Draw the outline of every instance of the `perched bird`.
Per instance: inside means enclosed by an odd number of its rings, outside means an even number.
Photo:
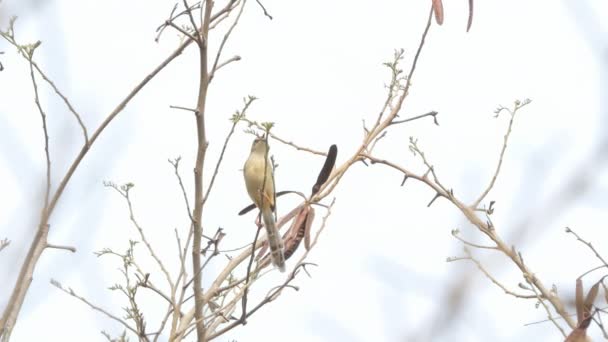
[[[276,226],[275,218],[273,213],[275,206],[275,192],[274,185],[273,168],[268,158],[269,147],[266,139],[262,138],[256,138],[253,143],[251,148],[251,152],[244,166],[244,175],[247,191],[254,204],[260,209],[267,234],[267,238],[270,250],[270,254],[272,262],[281,272],[285,272],[285,263],[284,246],[283,241]]]

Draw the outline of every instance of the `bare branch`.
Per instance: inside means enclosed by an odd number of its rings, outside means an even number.
[[[48,244],[47,242],[46,248],[57,249],[70,251],[70,252],[74,253],[76,252],[76,248],[72,246],[67,246]]]
[[[112,314],[106,310],[100,307],[93,304],[83,297],[76,294],[71,288],[65,289],[57,280],[51,279],[50,283],[54,286],[60,290],[73,297],[78,299],[90,307],[94,310],[102,313],[111,319],[121,324],[127,329],[137,335],[139,335],[137,330],[129,325],[127,322],[116,316]]]
[[[198,341],[205,341],[206,332],[203,311],[204,306],[202,284],[201,259],[201,240],[203,233],[202,223],[203,201],[203,177],[204,165],[208,143],[207,143],[205,123],[205,113],[208,87],[209,83],[208,60],[208,40],[209,26],[211,22],[211,15],[214,2],[210,0],[205,1],[204,16],[201,23],[199,48],[200,74],[199,90],[195,116],[196,120],[197,134],[197,151],[194,172],[195,195],[193,214],[193,240],[192,255],[194,279],[193,286],[193,290],[195,297],[195,313],[197,336]]]
[[[103,184],[112,188],[118,193],[126,200],[129,212],[129,218],[137,230],[139,234],[142,241],[146,247],[150,255],[155,261],[165,276],[166,280],[170,287],[172,292],[175,286],[174,282],[173,282],[169,273],[161,260],[156,254],[154,250],[146,237],[143,229],[136,219],[135,216],[130,196],[130,189],[134,186],[132,183],[128,183],[120,188],[114,184],[105,182],[107,183]]]
[[[247,0],[243,0],[239,11],[234,21],[225,34],[216,53],[215,61],[214,62],[209,75],[209,82],[213,81],[216,71],[222,66],[221,64],[218,68],[218,63],[226,43],[230,36],[232,32],[238,23],[241,16]],[[234,60],[240,60],[240,57],[236,57],[238,58]],[[222,65],[225,65],[230,62],[226,62]]]
[[[513,110],[509,109],[505,107],[499,107],[495,112],[497,118],[501,111],[506,110],[510,115],[510,119],[507,131],[503,139],[503,144],[496,169],[489,184],[479,197],[470,207],[477,208],[493,187],[495,183],[501,168],[509,137],[511,133],[514,120],[518,110],[531,102],[528,98],[523,101],[524,102],[516,101],[515,102]]]
[[[608,267],[608,263],[606,261],[599,253],[594,247],[591,243],[583,239],[575,232],[570,228],[566,226],[566,232],[574,235],[577,239],[579,241],[587,246],[602,263],[604,267]]]
[[[224,155],[229,142],[235,130],[235,128],[238,123],[245,115],[247,110],[253,101],[257,100],[254,96],[250,96],[244,100],[244,106],[242,110],[236,112],[232,119],[233,124],[229,132],[226,137],[223,145],[210,182],[208,186],[205,194],[203,198],[203,204],[206,202],[212,189],[217,175],[220,167],[223,160]]]

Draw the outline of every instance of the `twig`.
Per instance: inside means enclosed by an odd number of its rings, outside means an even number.
[[[198,25],[196,23],[192,14],[192,10],[189,6],[187,0],[183,0],[184,6],[186,9],[185,11],[187,14],[193,29],[196,33],[198,37],[194,38],[197,43],[200,43],[202,40],[201,36],[197,29]]]
[[[538,295],[526,295],[517,293],[512,291],[508,289],[490,274],[480,262],[480,261],[473,257],[469,249],[465,247],[464,250],[467,257],[462,259],[467,259],[473,261],[479,270],[493,283],[500,288],[507,294],[513,296],[517,298],[528,299],[538,298]]]
[[[256,1],[261,8],[262,8],[264,15],[270,19],[271,21],[273,18],[267,11],[263,4],[262,4],[260,0],[256,0]]]
[[[237,55],[234,56],[218,64],[216,71],[220,70],[222,68],[227,65],[231,63],[236,62],[241,60],[241,57]]]
[[[61,284],[57,280],[51,279],[50,283],[54,286],[60,290],[73,297],[78,299],[93,309],[104,314],[111,319],[119,323],[132,332],[137,336],[140,336],[137,330],[129,325],[127,322],[116,316],[110,313],[106,310],[93,304],[83,297],[76,294],[71,288],[67,289],[63,288]]]
[[[34,69],[32,60],[33,56],[34,48],[32,48],[26,53],[28,54],[26,58],[28,59],[30,68],[30,74],[34,91],[35,99],[35,103],[41,117],[44,136],[44,145],[46,164],[46,181],[44,203],[43,211],[42,216],[44,216],[49,204],[50,191],[51,187],[51,162],[49,150],[49,138],[47,125],[46,114],[41,106],[39,97],[38,88],[34,73]]]
[[[396,120],[391,121],[390,125],[393,125],[408,122],[417,120],[428,116],[432,116],[434,121],[435,125],[439,125],[437,119],[438,112],[434,111],[430,111],[430,112],[405,119],[394,121]]]
[[[58,249],[70,251],[70,252],[74,253],[76,252],[76,248],[72,246],[67,246],[48,244],[47,242],[46,248]]]
[[[255,254],[255,250],[252,250],[247,267],[244,287],[243,291],[242,304],[242,314],[239,320],[239,323],[246,324],[246,319],[248,295],[250,284],[251,270]],[[257,228],[252,245],[257,241],[261,229],[261,225],[257,227]]]
[[[456,206],[470,222],[493,241],[496,245],[496,249],[500,251],[512,260],[524,275],[530,275],[529,280],[536,288],[540,292],[538,296],[546,299],[550,302],[557,312],[568,324],[572,329],[577,324],[568,315],[562,303],[557,296],[552,296],[549,290],[543,284],[523,262],[518,254],[513,250],[496,234],[496,230],[490,228],[489,224],[483,221],[476,215],[476,211],[470,206],[468,206],[461,202],[454,196],[448,194],[436,184],[425,177],[416,174],[388,161],[376,158],[362,153],[362,157],[370,159],[374,163],[384,164],[403,173],[409,178],[417,179],[433,189],[438,193],[440,193]]]
[[[547,318],[554,324],[564,337],[568,336],[567,335],[563,328],[558,324],[556,320],[553,316],[549,308],[543,299],[544,297],[543,295],[539,294],[536,288],[536,284],[530,279],[529,274],[523,273],[526,282],[531,285],[530,288],[533,291],[537,298],[539,303],[543,306],[547,314]],[[566,315],[559,314],[567,321],[572,318]]]
[[[361,160],[363,154],[369,144],[382,132],[399,113],[408,94],[409,88],[411,85],[411,81],[416,70],[417,64],[419,59],[432,22],[432,9],[430,9],[425,28],[421,36],[419,44],[411,66],[409,72],[406,83],[401,94],[397,100],[395,106],[391,107],[391,111],[387,117],[372,128],[366,136],[362,144],[352,156],[333,172],[326,183],[320,190],[310,201],[317,202],[327,196],[332,192],[351,165]]]
[[[244,116],[251,103],[257,99],[253,96],[249,96],[245,101],[244,107],[241,111],[237,111],[236,116],[232,118],[233,123],[229,132],[226,137],[223,145],[211,179],[205,194],[203,198],[203,204],[206,202],[212,189],[226,150],[229,142],[233,134],[241,116]]]
[[[169,107],[173,109],[178,109],[186,111],[190,111],[191,112],[196,113],[196,109],[189,108],[178,106],[170,105]]]
[[[198,38],[192,35],[188,32],[181,28],[171,21],[167,21],[166,24],[168,26],[173,28],[182,34],[186,37],[195,42],[199,42]]]
[[[482,249],[486,249],[497,250],[497,246],[486,246],[473,243],[470,242],[465,240],[459,235],[458,236],[459,230],[455,229],[451,232],[453,237],[462,242],[464,245],[476,248]]]
[[[186,190],[183,183],[181,176],[179,173],[179,164],[181,160],[181,157],[178,157],[173,160],[168,160],[168,161],[174,168],[174,172],[178,181],[184,200],[184,201],[190,221],[193,222],[192,212],[191,211],[189,202]]]
[[[271,138],[291,147],[295,148],[296,150],[305,151],[316,155],[325,156],[327,155],[326,152],[323,152],[311,149],[294,143],[286,140],[277,136],[273,133],[268,133],[270,138]],[[246,122],[250,125],[262,130],[265,128],[263,126],[258,123],[254,121],[252,121],[246,118],[241,119]]]
[[[118,188],[115,184],[111,183],[104,183],[108,186],[112,188],[118,192],[126,201],[128,206],[129,214],[129,218],[137,230],[149,253],[156,262],[159,267],[165,276],[168,283],[173,293],[175,285],[172,280],[168,272],[163,263],[154,251],[151,245],[147,239],[143,229],[136,219],[135,216],[130,196],[130,190],[133,184],[128,184]]]
[[[271,301],[275,300],[284,288],[289,287],[293,288],[297,290],[298,289],[290,285],[291,281],[293,281],[298,273],[300,268],[304,269],[307,264],[305,263],[299,263],[289,275],[285,281],[281,285],[270,291],[270,292],[264,299],[248,312],[244,312],[241,314],[245,317],[238,320],[224,327],[218,331],[213,333],[209,336],[209,340],[216,338],[231,330],[237,326],[244,323],[245,320]]]
[[[232,32],[238,23],[241,16],[247,0],[243,0],[239,11],[234,21],[224,35],[222,40],[218,48],[214,62],[209,75],[209,81],[210,83],[213,79],[217,70],[222,66],[218,67],[218,63],[226,43],[230,36]],[[234,60],[240,60],[240,57],[237,56],[238,58]],[[225,62],[224,66],[225,65],[230,62]]]
[[[10,24],[9,30],[11,32],[7,33],[0,31],[0,36],[1,36],[12,45],[17,48],[21,56],[23,56],[28,62],[36,71],[43,79],[46,82],[50,85],[53,90],[62,100],[69,110],[74,116],[83,132],[85,145],[88,144],[88,133],[86,127],[83,122],[80,114],[75,110],[73,106],[67,98],[58,88],[52,80],[47,76],[33,59],[32,52],[37,47],[36,45],[27,47],[22,46],[17,43],[12,34],[12,28],[13,20]]]
[[[583,239],[575,232],[570,228],[566,226],[566,232],[569,233],[573,234],[577,239],[579,241],[587,246],[603,264],[605,266],[603,267],[608,267],[608,263],[606,261],[593,246],[590,242],[588,242]]]
[[[495,183],[501,168],[503,162],[504,156],[507,146],[508,140],[512,131],[513,123],[518,110],[531,102],[529,99],[525,99],[523,102],[517,101],[515,102],[513,110],[511,110],[505,107],[501,107],[495,111],[497,117],[501,111],[506,110],[510,115],[510,120],[508,126],[507,131],[504,136],[503,140],[503,144],[496,169],[489,184],[479,197],[470,207],[477,208],[493,187]]]

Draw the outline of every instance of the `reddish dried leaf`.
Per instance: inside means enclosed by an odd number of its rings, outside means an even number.
[[[585,299],[584,306],[586,316],[590,314],[594,303],[599,291],[599,288],[600,282],[597,282],[589,291]]]
[[[586,330],[584,329],[579,328],[575,328],[569,335],[566,339],[565,342],[585,342],[587,341],[586,336]]]
[[[310,210],[307,217],[306,221],[305,234],[304,239],[305,237],[305,246],[306,250],[310,250],[310,241],[311,227],[314,220],[315,212],[314,208],[310,207]]]
[[[440,0],[432,0],[432,6],[436,21],[438,25],[442,25],[443,23],[444,16],[443,9],[442,1]]]
[[[305,234],[305,224],[307,215],[310,208],[309,206],[304,206],[296,218],[293,222],[292,228],[289,230],[295,232],[295,234],[291,234],[290,238],[286,241],[285,246],[285,258],[288,259],[296,250]]]
[[[576,280],[576,293],[575,302],[577,314],[577,321],[579,325],[584,319],[584,311],[583,286],[582,281],[580,278]]]

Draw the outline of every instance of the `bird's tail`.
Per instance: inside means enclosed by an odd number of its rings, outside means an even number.
[[[285,272],[286,267],[285,264],[284,246],[283,241],[276,226],[274,218],[272,211],[270,209],[262,211],[262,216],[266,230],[267,234],[267,238],[270,250],[270,255],[273,265],[277,267],[281,272]]]

